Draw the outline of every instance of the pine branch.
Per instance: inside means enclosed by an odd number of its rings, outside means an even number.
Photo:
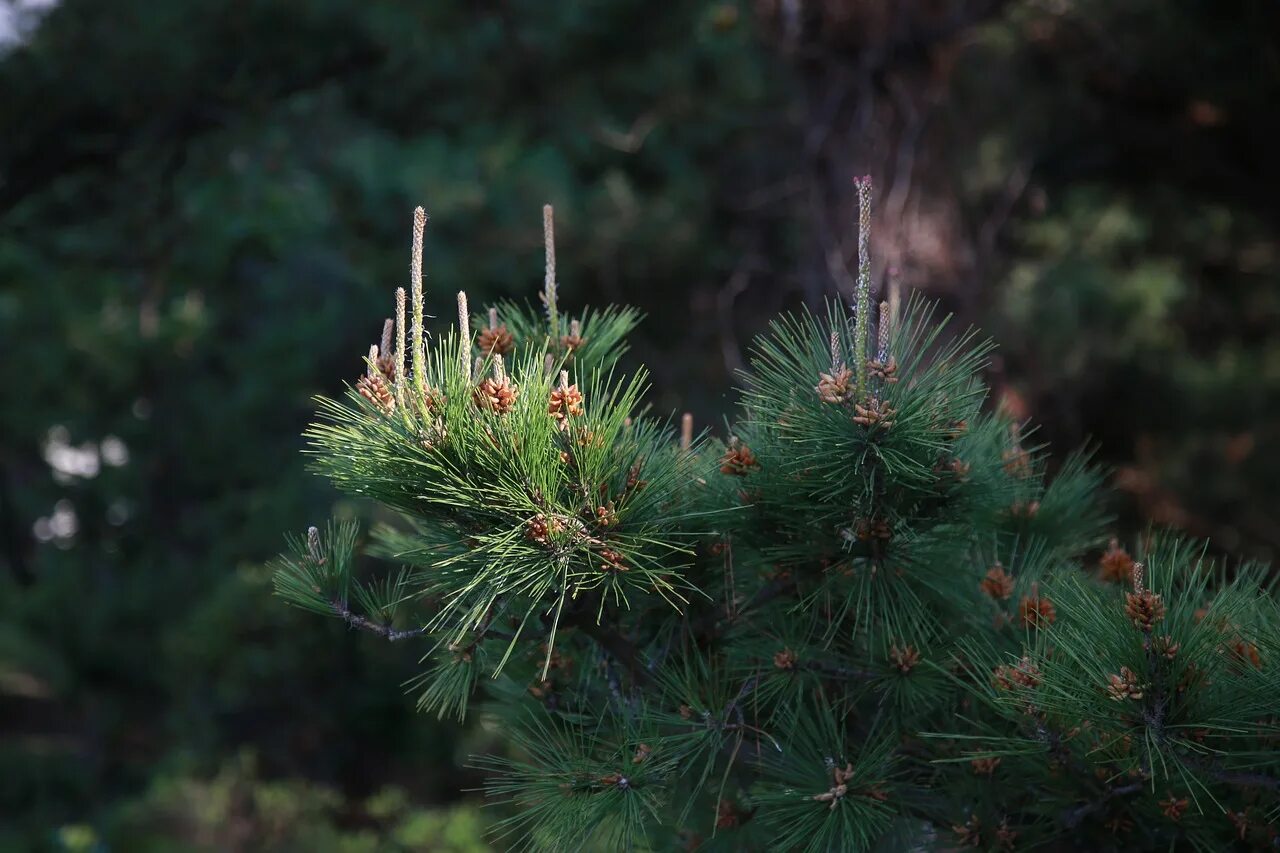
[[[1268,776],[1261,774],[1227,770],[1218,766],[1213,762],[1183,751],[1178,751],[1178,758],[1187,764],[1208,775],[1215,780],[1224,784],[1252,788],[1259,788],[1275,791],[1280,791],[1280,778]]]
[[[622,665],[639,685],[648,685],[652,677],[641,662],[639,650],[633,643],[615,631],[595,623],[587,614],[568,621],[566,625],[576,627],[600,646]]]
[[[415,629],[395,629],[389,625],[374,622],[365,617],[353,612],[341,600],[335,599],[330,602],[333,612],[351,626],[380,636],[391,642],[395,642],[425,635],[427,631],[426,626]]]
[[[881,674],[869,670],[853,668],[813,661],[801,661],[796,664],[797,668],[817,673],[834,678],[848,680],[873,680],[879,678]]]
[[[701,636],[708,633],[718,635],[730,625],[740,620],[748,614],[757,610],[795,587],[795,577],[788,577],[772,580],[758,589],[747,602],[734,612],[732,616],[727,615],[718,610],[708,611],[694,623],[692,630],[695,635]]]
[[[746,613],[759,608],[795,587],[795,578],[790,576],[785,578],[771,581],[756,592],[737,612],[736,616],[739,618]]]
[[[1280,791],[1280,779],[1269,777],[1259,774],[1218,770],[1209,770],[1210,775],[1216,780],[1225,784],[1243,787],[1263,788],[1274,791]]]
[[[1116,798],[1141,791],[1145,785],[1145,781],[1136,781],[1118,787],[1110,788],[1101,796],[1095,800],[1063,813],[1060,818],[1061,823],[1068,829],[1075,829],[1087,817],[1103,809],[1112,800]]]

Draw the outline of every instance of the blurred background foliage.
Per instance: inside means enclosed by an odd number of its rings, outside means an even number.
[[[263,563],[281,547],[281,534],[332,514],[362,514],[305,473],[299,436],[314,396],[355,378],[405,273],[411,208],[428,207],[428,308],[448,317],[452,292],[465,286],[474,301],[532,294],[541,280],[540,204],[555,203],[561,279],[570,304],[628,302],[647,312],[632,355],[654,372],[653,406],[718,422],[746,342],[777,311],[847,290],[853,260],[851,176],[870,172],[878,184],[877,274],[889,267],[998,339],[997,403],[1036,420],[1058,454],[1090,439],[1115,473],[1118,511],[1131,534],[1156,521],[1210,537],[1223,552],[1274,559],[1280,547],[1280,335],[1280,163],[1272,152],[1280,135],[1280,7],[1264,1],[854,0],[479,2],[4,0],[0,13],[0,362],[11,368],[0,405],[0,847],[67,849],[484,849],[463,755],[486,744],[482,726],[459,730],[417,714],[395,687],[417,672],[413,653],[297,616],[273,600]]]

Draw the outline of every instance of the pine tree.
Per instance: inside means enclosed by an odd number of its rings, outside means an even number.
[[[314,467],[345,492],[371,498],[400,516],[399,524],[375,526],[366,543],[350,521],[293,540],[275,579],[286,601],[415,648],[425,666],[414,686],[421,710],[464,718],[476,696],[508,740],[504,752],[475,759],[501,812],[494,835],[515,849],[582,850],[1216,849],[1273,847],[1279,836],[1280,614],[1263,568],[1210,566],[1196,546],[1152,534],[1134,557],[1107,535],[1100,473],[1077,453],[1052,476],[1029,427],[987,409],[981,373],[991,345],[973,332],[954,333],[920,299],[873,301],[869,239],[872,185],[861,180],[857,300],[783,318],[755,346],[738,413],[724,441],[654,417],[642,405],[645,375],[621,376],[616,364],[638,315],[618,308],[572,316],[559,305],[551,209],[544,210],[547,261],[540,308],[506,303],[474,315],[460,292],[456,327],[427,339],[421,266],[426,215],[416,212],[410,282],[345,400],[320,400],[320,422],[307,431]],[[396,569],[357,573],[358,549]]]

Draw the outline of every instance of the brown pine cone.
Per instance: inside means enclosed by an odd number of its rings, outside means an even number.
[[[744,476],[759,466],[758,461],[751,450],[745,444],[734,444],[722,457],[720,470],[723,475]]]
[[[870,377],[882,380],[885,384],[893,384],[898,382],[897,372],[898,366],[895,358],[890,356],[885,364],[875,359],[867,361],[867,370]]]
[[[579,320],[573,320],[570,322],[568,334],[561,337],[559,342],[561,347],[568,357],[572,357],[575,351],[580,348],[585,344],[586,340],[581,334],[581,325]]]
[[[966,824],[956,824],[951,827],[956,836],[959,846],[976,848],[982,846],[981,825],[980,819],[976,815],[970,817]]]
[[[1138,700],[1142,699],[1144,694],[1142,686],[1138,682],[1137,675],[1126,666],[1122,666],[1119,674],[1110,675],[1106,688],[1110,698],[1116,701],[1123,701],[1127,699]]]
[[[424,390],[418,402],[419,413],[425,418],[441,414],[447,401],[443,392],[439,389],[428,386]]]
[[[583,404],[584,396],[576,385],[563,384],[551,391],[548,407],[548,413],[554,417],[560,423],[563,428],[567,426],[567,418],[581,416],[584,412]]]
[[[377,369],[388,381],[395,381],[396,365],[396,361],[393,354],[389,354],[384,356],[380,356],[377,362]]]
[[[393,390],[386,378],[380,371],[360,377],[356,384],[356,389],[358,393],[385,414],[389,415],[395,410],[395,399]]]
[[[1173,660],[1180,649],[1180,644],[1173,641],[1173,638],[1168,634],[1154,640],[1153,649],[1167,660]]]
[[[1123,584],[1129,582],[1132,576],[1135,561],[1119,544],[1117,539],[1111,538],[1107,551],[1102,556],[1099,563],[1102,577],[1105,580]]]
[[[1010,690],[1018,686],[1031,689],[1040,686],[1042,673],[1027,656],[1023,656],[1017,664],[1013,666],[1002,664],[996,667],[993,674],[993,683],[1001,689]]]
[[[889,430],[894,424],[894,418],[897,412],[891,405],[873,397],[868,401],[866,406],[855,404],[855,413],[854,422],[867,427],[882,427]]]
[[[477,336],[477,345],[482,353],[486,355],[508,355],[515,349],[515,341],[514,337],[506,325],[501,325],[482,329]]]
[[[1009,827],[1007,818],[1000,823],[996,830],[995,836],[997,844],[1001,850],[1010,851],[1015,850],[1015,843],[1018,837],[1019,833]]]
[[[540,514],[528,520],[526,524],[525,535],[528,540],[542,544],[546,544],[551,534],[559,530],[559,524],[553,519],[549,520],[545,515]]]
[[[482,380],[473,393],[473,400],[478,408],[504,415],[512,409],[519,394],[519,389],[508,380],[504,378],[500,379],[490,377]]]
[[[1022,598],[1020,605],[1021,616],[1025,626],[1036,628],[1046,627],[1056,621],[1056,609],[1049,597],[1040,597],[1033,588],[1032,596]]]
[[[1012,576],[1004,570],[1002,565],[998,563],[989,570],[984,578],[980,583],[980,590],[995,600],[1006,600],[1011,596],[1014,586],[1014,581]]]
[[[843,404],[851,397],[853,374],[847,367],[841,367],[829,373],[819,373],[820,379],[814,389],[823,402],[836,405]]]
[[[603,572],[609,572],[628,571],[627,567],[625,563],[625,556],[616,550],[609,548],[601,548],[599,555],[602,561],[598,569]]]
[[[890,660],[897,669],[904,674],[909,673],[918,663],[920,659],[919,651],[910,645],[906,645],[901,649],[895,645],[890,648],[889,656]]]
[[[974,759],[970,762],[972,770],[975,775],[979,775],[992,776],[995,770],[1001,762],[1001,757],[991,757],[989,758],[980,758]]]
[[[1138,629],[1145,632],[1149,631],[1165,617],[1166,609],[1161,596],[1150,591],[1144,589],[1138,592],[1126,593],[1126,602],[1125,611],[1127,615]]]
[[[736,806],[732,801],[726,800],[721,800],[717,807],[716,829],[730,829],[735,828],[740,825],[741,817]]]
[[[883,519],[875,518],[871,519],[859,519],[855,526],[855,536],[860,541],[868,541],[873,540],[887,541],[892,538],[893,532],[891,526]]]

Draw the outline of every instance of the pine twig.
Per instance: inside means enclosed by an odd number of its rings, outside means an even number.
[[[650,679],[649,673],[641,663],[639,650],[633,643],[614,631],[597,624],[588,617],[573,619],[566,624],[576,627],[600,646],[626,668],[636,682],[643,685],[648,683]]]
[[[1069,829],[1074,829],[1088,816],[1102,810],[1112,799],[1141,791],[1146,782],[1140,780],[1118,787],[1110,788],[1095,800],[1064,812],[1061,817],[1062,824]]]
[[[870,175],[855,179],[855,187],[857,191],[859,212],[858,227],[858,269],[856,299],[855,336],[853,357],[856,377],[858,398],[862,400],[867,390],[867,366],[871,313],[870,287],[871,283],[870,236],[872,203],[872,183]]]
[[[544,288],[541,299],[546,309],[552,345],[554,347],[558,345],[560,332],[558,313],[557,296],[556,265],[554,231],[554,215],[552,205],[546,204],[543,208],[545,267]]]
[[[350,626],[369,632],[382,637],[390,642],[395,642],[425,635],[427,631],[426,626],[415,629],[395,629],[390,625],[375,622],[351,611],[347,605],[340,600],[334,599],[329,603],[335,614]]]
[[[425,211],[421,206],[415,209],[412,237],[411,266],[411,292],[412,304],[411,337],[413,373],[413,388],[419,398],[425,393],[425,371],[423,283],[423,256],[424,234],[427,218]]]
[[[1207,774],[1215,780],[1224,784],[1242,787],[1262,788],[1267,790],[1280,791],[1280,778],[1271,777],[1263,774],[1227,770],[1217,766],[1212,762],[1183,751],[1179,751],[1178,758],[1199,771]]]

